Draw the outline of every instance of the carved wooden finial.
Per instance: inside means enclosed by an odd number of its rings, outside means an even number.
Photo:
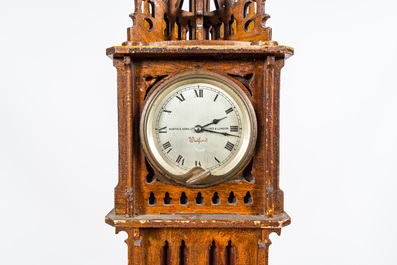
[[[266,21],[269,17],[265,12],[265,0],[213,0],[214,10],[210,8],[210,0],[190,0],[188,4],[184,5],[184,0],[135,0],[135,12],[129,16],[133,19],[133,25],[128,30],[128,40],[124,45],[138,44],[142,45],[153,42],[176,41],[238,41],[253,42],[260,44],[271,41],[271,28],[266,27]]]

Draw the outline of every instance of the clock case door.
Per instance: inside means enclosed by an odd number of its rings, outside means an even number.
[[[283,204],[283,193],[279,186],[279,114],[280,72],[289,53],[284,46],[277,46],[277,49],[261,48],[252,53],[252,49],[221,52],[209,49],[205,52],[185,53],[169,49],[159,49],[155,47],[135,48],[136,50],[114,47],[107,51],[113,59],[117,72],[118,94],[119,154],[119,181],[115,190],[115,206],[114,213],[129,216],[175,213],[196,214],[229,214],[234,213],[250,215],[262,215],[269,217],[284,213]],[[230,79],[240,85],[250,100],[256,113],[258,129],[256,146],[252,158],[240,173],[224,183],[208,188],[190,188],[174,184],[161,177],[148,163],[140,143],[139,126],[143,108],[148,97],[165,80],[182,72],[196,70],[214,72]]]

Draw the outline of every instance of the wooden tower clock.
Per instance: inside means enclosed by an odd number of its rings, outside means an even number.
[[[119,178],[115,193],[115,207],[106,217],[106,222],[116,228],[116,232],[125,231],[128,235],[128,264],[163,265],[235,265],[268,264],[269,234],[273,232],[280,234],[281,228],[290,223],[290,218],[283,210],[283,193],[279,186],[279,114],[280,72],[284,64],[284,60],[293,54],[293,49],[271,40],[271,28],[266,26],[265,0],[215,0],[212,11],[209,0],[190,0],[185,11],[182,0],[135,0],[135,10],[131,17],[134,24],[128,30],[128,40],[123,45],[109,48],[107,52],[117,70],[119,143]]]

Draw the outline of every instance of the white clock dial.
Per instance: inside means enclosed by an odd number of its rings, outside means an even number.
[[[256,138],[256,128],[255,117],[245,95],[237,92],[236,88],[227,83],[200,75],[182,78],[160,88],[157,94],[150,99],[143,113],[142,136],[144,149],[158,171],[162,172],[164,176],[182,184],[203,185],[221,181],[227,176],[238,171],[242,161],[247,159],[251,152]]]
[[[215,86],[203,83],[193,83],[181,87],[175,90],[164,98],[156,112],[155,132],[157,148],[161,149],[161,155],[167,160],[181,170],[186,172],[195,166],[200,166],[207,170],[211,170],[215,173],[217,169],[233,157],[239,147],[240,147],[242,130],[241,110],[237,108],[237,104],[231,97]]]

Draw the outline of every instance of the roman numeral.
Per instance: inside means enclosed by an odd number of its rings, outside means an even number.
[[[220,94],[216,94],[216,95],[213,101],[215,102],[217,99],[219,95]]]
[[[159,133],[167,133],[167,126],[164,127],[159,129]]]
[[[179,96],[176,96],[180,101],[181,102],[185,101],[185,99],[182,93],[180,93]]]
[[[199,161],[195,161],[195,166],[201,166],[201,162]]]
[[[228,141],[225,147],[225,149],[230,150],[228,151],[232,151],[233,147],[234,149],[234,144],[233,144],[229,142]]]
[[[225,111],[226,113],[227,114],[228,114],[233,111],[233,108],[232,107],[230,108]]]
[[[172,111],[166,110],[164,108],[163,112],[166,112],[171,114]]]
[[[167,142],[163,144],[163,148],[166,149],[170,147],[171,147],[171,145],[169,141],[167,141]]]
[[[171,147],[167,152],[167,155],[172,149]]]
[[[196,90],[194,90],[196,97],[201,97],[202,99],[203,95],[203,90],[202,89],[198,89],[198,91]]]
[[[219,165],[220,161],[215,157],[214,158],[215,160]]]
[[[238,126],[230,126],[230,132],[238,132]]]
[[[179,154],[176,160],[177,163],[180,163],[182,160],[182,166],[184,164],[184,160],[182,156],[180,155]]]

